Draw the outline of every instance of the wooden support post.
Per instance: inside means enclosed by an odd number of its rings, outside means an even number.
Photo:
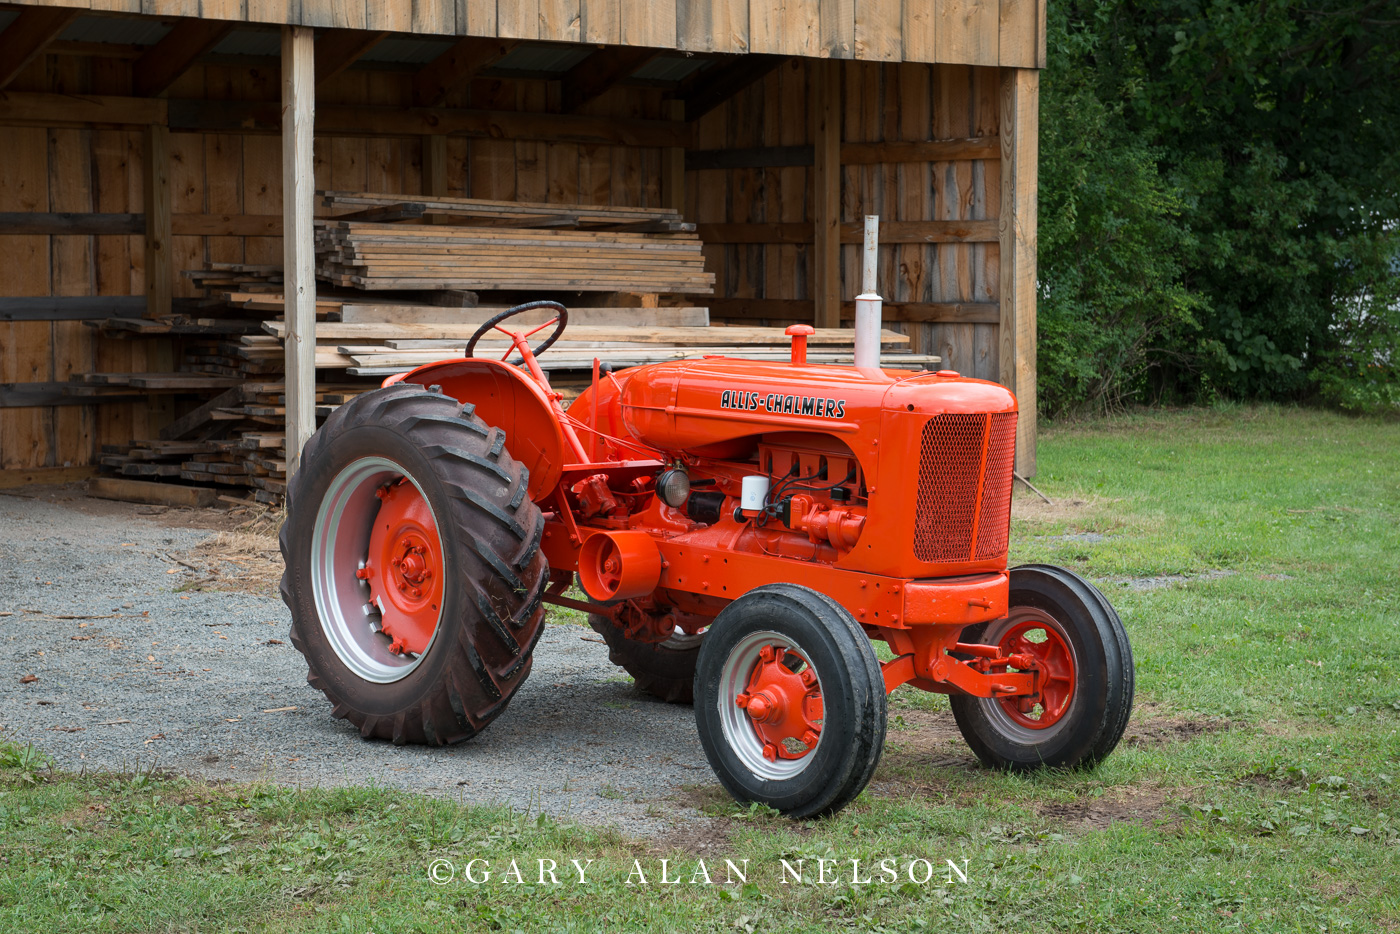
[[[162,125],[151,125],[146,128],[143,161],[143,183],[145,226],[145,267],[146,317],[153,318],[171,313],[174,278],[172,246],[172,210],[169,164],[169,129]]]
[[[819,328],[840,328],[841,304],[840,232],[841,179],[840,156],[841,116],[841,62],[834,60],[818,60],[811,63],[812,73],[814,153],[814,238],[815,244],[813,293],[815,302],[815,325]]]
[[[667,147],[662,150],[661,198],[663,207],[675,209],[683,215],[685,207],[685,162],[686,150],[682,147]],[[685,103],[680,100],[673,100],[666,103],[671,119],[681,121],[685,120]]]
[[[1000,116],[1002,190],[999,225],[1000,279],[999,381],[1018,395],[1019,411],[1016,451],[1016,472],[1028,478],[1036,473],[1036,353],[1037,325],[1036,320],[1039,72],[1031,69],[1003,68],[1001,77]]]
[[[290,479],[298,467],[302,448],[315,430],[315,318],[316,296],[313,231],[314,192],[313,139],[315,79],[314,60],[314,29],[289,26],[282,28],[282,100],[284,276],[286,334],[284,345],[285,358],[287,475]]]

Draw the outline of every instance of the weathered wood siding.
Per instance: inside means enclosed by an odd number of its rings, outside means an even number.
[[[782,0],[430,0],[95,0],[54,3],[43,0],[15,0],[19,5],[51,6],[120,13],[324,27],[356,28],[431,35],[462,35],[644,46],[706,52],[770,54],[877,61],[902,61],[1043,68],[1045,51],[1044,24],[1046,0]]]

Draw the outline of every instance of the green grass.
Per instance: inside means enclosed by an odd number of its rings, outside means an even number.
[[[969,767],[966,750],[947,732],[945,699],[902,690],[892,697],[890,744],[871,790],[835,819],[797,825],[760,808],[738,808],[707,778],[682,798],[720,818],[704,851],[681,837],[651,842],[521,814],[382,790],[298,791],[267,786],[216,786],[156,776],[78,776],[49,772],[36,751],[0,746],[0,930],[368,932],[535,930],[1393,931],[1400,927],[1400,521],[1400,425],[1298,410],[1243,408],[1144,415],[1052,428],[1042,438],[1037,484],[1057,501],[1053,508],[1018,499],[1013,559],[1064,564],[1098,580],[1119,609],[1133,641],[1139,692],[1128,741],[1094,772],[1010,776]],[[927,857],[938,869],[931,884],[851,885],[849,861]],[[426,876],[431,859],[492,861],[492,883],[433,885]],[[534,884],[540,859],[593,859],[586,886]],[[692,885],[700,851],[716,884],[725,878],[724,858],[750,860],[747,884]],[[843,860],[837,884],[812,884],[814,859]],[[806,859],[808,884],[781,884],[783,860]],[[1122,581],[1171,575],[1188,578],[1156,590],[1133,590]],[[946,884],[945,860],[966,861],[968,883]],[[650,885],[626,885],[633,859],[641,859]],[[657,885],[661,857],[684,883]],[[499,883],[514,857],[525,884]],[[1101,542],[1063,539],[1098,532]]]

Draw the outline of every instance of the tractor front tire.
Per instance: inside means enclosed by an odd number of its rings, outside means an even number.
[[[336,409],[307,444],[288,489],[287,518],[279,538],[286,567],[280,590],[292,616],[291,641],[309,663],[308,683],[325,693],[335,717],[349,720],[364,737],[436,746],[468,739],[498,717],[528,675],[544,623],[542,597],[549,575],[539,547],[544,519],[528,495],[528,472],[505,451],[505,433],[475,417],[472,406],[417,384],[401,383],[363,394]]]
[[[695,688],[695,715],[702,746],[718,779],[737,801],[763,803],[793,818],[813,818],[838,812],[865,788],[878,764],[885,741],[887,704],[882,670],[866,633],[847,610],[825,594],[794,583],[767,584],[743,595],[721,610],[700,647]]]
[[[950,705],[961,734],[985,766],[1018,772],[1044,768],[1091,768],[1109,754],[1120,740],[1130,716],[1134,692],[1134,668],[1128,636],[1116,612],[1097,588],[1069,570],[1048,565],[1028,565],[1011,569],[1008,617],[964,629],[961,642],[1000,645],[1003,655],[1018,651],[1035,653],[1047,674],[1044,692],[1030,711],[1021,711],[1016,698],[984,698],[967,695],[950,695]]]

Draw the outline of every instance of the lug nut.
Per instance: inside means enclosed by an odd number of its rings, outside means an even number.
[[[736,705],[740,708],[747,708],[752,697],[746,693],[740,693],[735,700]]]
[[[360,580],[370,580],[372,574],[368,567],[358,569],[355,576]]]
[[[775,761],[778,757],[778,748],[772,743],[765,743],[762,752],[764,758],[770,761]]]
[[[815,746],[819,739],[818,734],[811,730],[809,730],[804,733],[800,739],[803,744],[810,748]]]

